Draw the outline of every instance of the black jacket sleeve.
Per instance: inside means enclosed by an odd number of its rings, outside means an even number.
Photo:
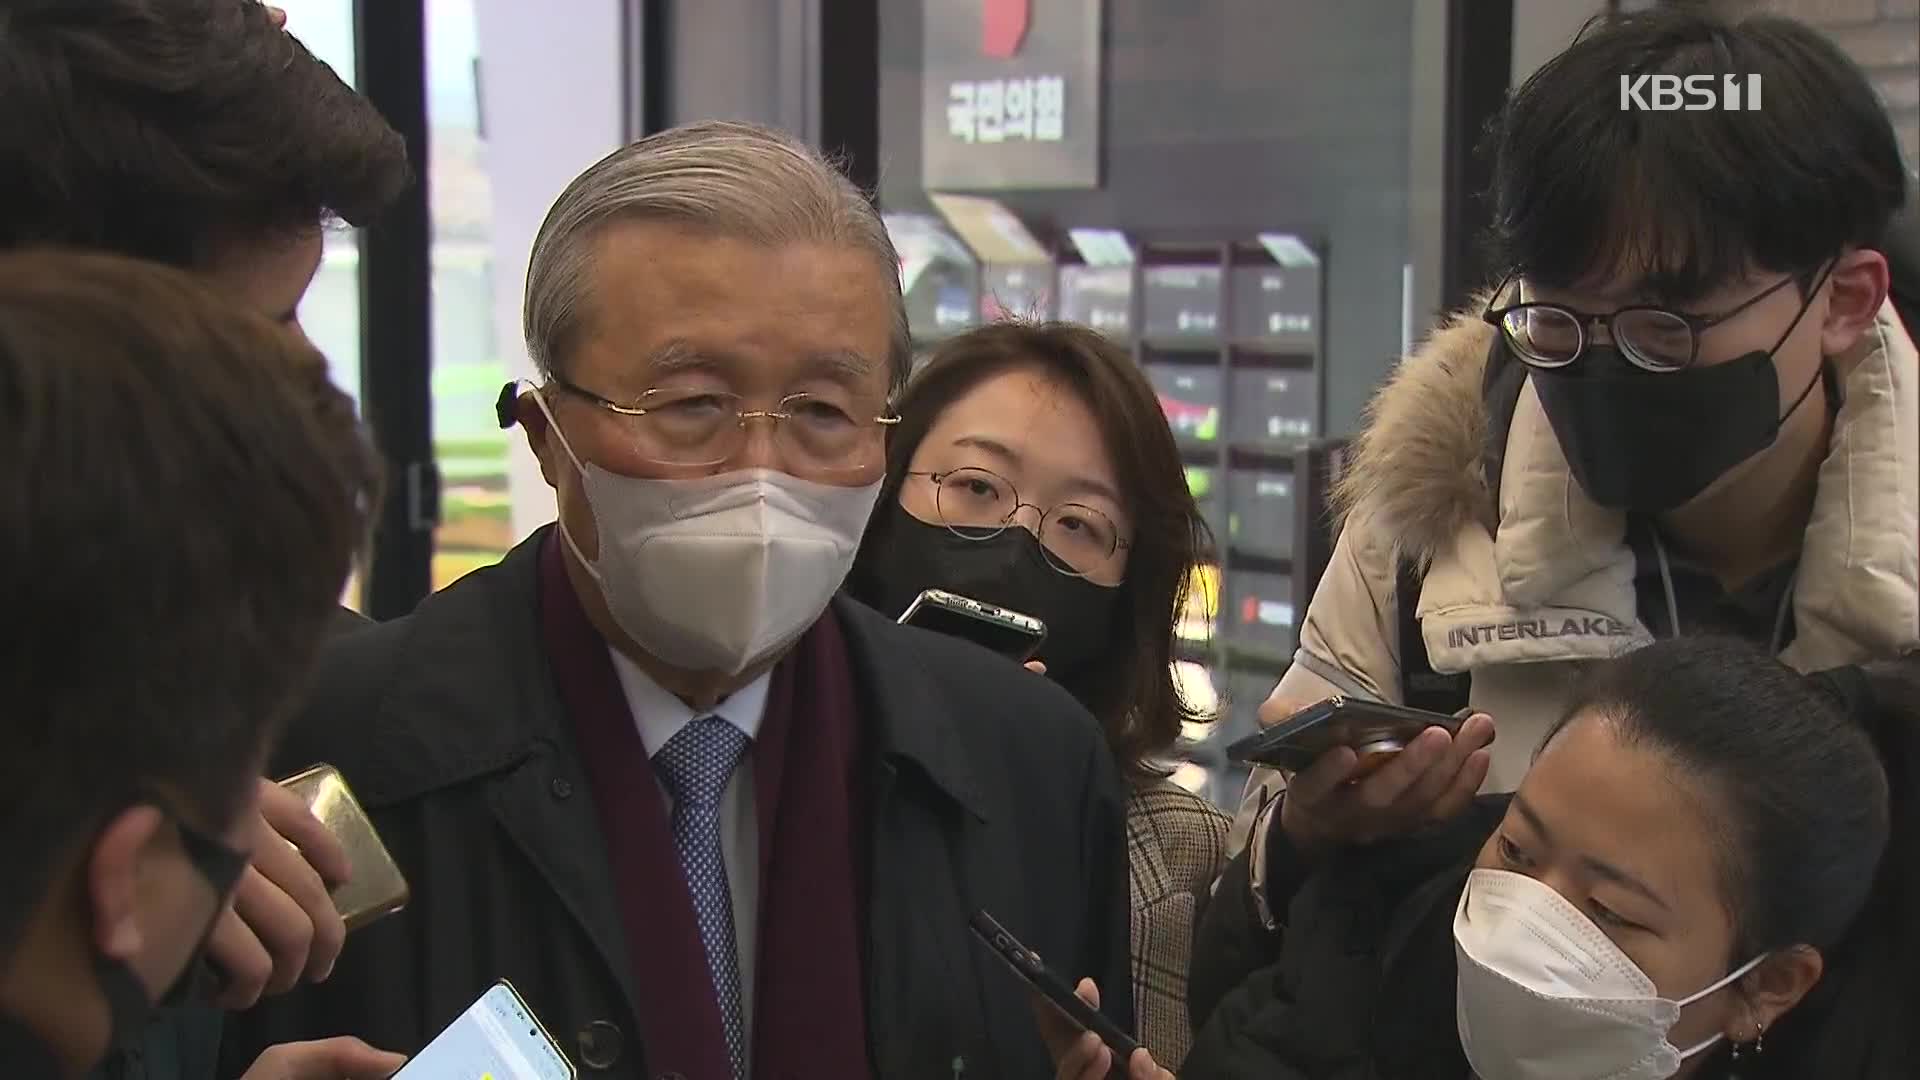
[[[1289,921],[1281,930],[1266,931],[1246,898],[1237,902],[1238,918],[1213,920],[1202,932],[1202,949],[1196,952],[1193,985],[1204,996],[1189,999],[1208,1014],[1195,1025],[1195,1041],[1183,1067],[1182,1080],[1231,1080],[1254,1076],[1269,1080],[1353,1080],[1372,1076],[1369,1053],[1379,989],[1379,946],[1391,926],[1391,900],[1354,857],[1341,855],[1297,889],[1297,897],[1275,896],[1276,913]],[[1245,875],[1243,861],[1233,874]],[[1229,906],[1216,897],[1215,909]]]
[[[1104,743],[1094,743],[1086,795],[1084,857],[1090,879],[1084,892],[1088,905],[1085,922],[1094,938],[1089,947],[1087,971],[1092,973],[1101,994],[1101,1011],[1127,1032],[1137,1031],[1132,989],[1130,863],[1128,858],[1124,790]]]
[[[1196,924],[1190,967],[1187,1004],[1194,1031],[1201,1029],[1227,994],[1253,973],[1277,961],[1280,948],[1280,935],[1266,931],[1255,914],[1248,888],[1249,860],[1244,851],[1230,862]]]
[[[1350,1055],[1331,1057],[1305,1044],[1295,1036],[1299,1025],[1278,964],[1255,973],[1220,1001],[1206,1027],[1196,1029],[1194,1044],[1184,1065],[1181,1080],[1238,1080],[1257,1076],[1263,1080],[1341,1080],[1360,1075],[1361,1061]],[[1315,1016],[1323,1012],[1314,1004],[1307,1007]]]
[[[1418,1076],[1425,1080],[1450,1080],[1464,1071],[1453,1026],[1453,914],[1469,864],[1504,810],[1505,796],[1483,797],[1458,819],[1380,844],[1350,847],[1309,865],[1275,829],[1266,839],[1271,907],[1286,925],[1268,932],[1258,918],[1245,885],[1246,859],[1242,855],[1224,880],[1199,934],[1191,993],[1197,1016],[1195,1043],[1183,1068],[1183,1080],[1220,1080],[1255,1076],[1277,1080],[1353,1080],[1383,1076]]]
[[[1252,897],[1250,849],[1233,858],[1197,921],[1188,986],[1189,1015],[1197,1032],[1227,993],[1256,971],[1277,962],[1285,939],[1285,926],[1267,930]],[[1270,911],[1283,922],[1293,898],[1312,871],[1312,864],[1287,841],[1276,820],[1266,836],[1254,837],[1252,842],[1266,844],[1267,895]]]

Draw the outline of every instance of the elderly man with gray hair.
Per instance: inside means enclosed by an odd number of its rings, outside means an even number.
[[[893,398],[910,365],[897,257],[871,203],[811,148],[759,127],[711,122],[668,131],[623,148],[585,172],[557,200],[533,245],[524,326],[540,379],[502,391],[500,422],[522,428],[557,499],[557,522],[400,620],[360,630],[328,648],[308,713],[291,728],[276,767],[331,761],[351,780],[413,888],[410,909],[351,938],[330,981],[267,1004],[231,1024],[222,1057],[244,1064],[262,1047],[313,1033],[350,1034],[415,1051],[497,979],[510,980],[587,1076],[1000,1078],[1050,1073],[1025,988],[969,935],[969,917],[985,909],[1063,974],[1116,990],[1105,1011],[1129,1029],[1126,859],[1121,789],[1096,725],[1063,690],[972,644],[908,628],[838,595],[877,495]]]

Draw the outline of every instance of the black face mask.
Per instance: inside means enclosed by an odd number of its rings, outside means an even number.
[[[1048,632],[1037,656],[1052,676],[1062,677],[1103,654],[1112,640],[1120,588],[1097,585],[1054,569],[1033,533],[1013,525],[988,540],[972,540],[955,534],[943,526],[924,523],[893,502],[885,520],[870,530],[864,542],[866,551],[854,575],[854,595],[890,616],[898,616],[926,589],[941,589],[1035,617],[1044,623]]]
[[[63,1076],[68,1072],[65,1063],[41,1037],[22,1022],[4,1014],[0,1014],[0,1065],[5,1065],[8,1076],[34,1078]]]
[[[1589,345],[1575,363],[1565,368],[1530,371],[1530,377],[1576,482],[1600,506],[1642,513],[1661,513],[1688,503],[1727,472],[1773,444],[1783,423],[1804,402],[1821,376],[1818,372],[1784,413],[1778,412],[1779,386],[1773,355],[1806,310],[1810,297],[1772,351],[1754,351],[1726,362],[1663,373],[1644,371],[1625,358],[1615,346]]]
[[[109,1046],[121,1050],[138,1044],[154,1012],[209,999],[223,981],[206,957],[207,945],[235,884],[248,865],[248,858],[174,817],[188,862],[209,887],[216,901],[205,930],[173,983],[155,1001],[149,1001],[145,985],[124,961],[99,954],[94,961],[95,976],[109,1007]]]

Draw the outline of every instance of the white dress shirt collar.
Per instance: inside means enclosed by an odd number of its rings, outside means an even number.
[[[764,713],[770,687],[771,669],[730,695],[710,712],[698,712],[661,686],[628,657],[617,649],[609,647],[614,667],[649,758],[657,754],[664,745],[687,724],[700,716],[714,715],[732,724],[751,740],[756,738]]]

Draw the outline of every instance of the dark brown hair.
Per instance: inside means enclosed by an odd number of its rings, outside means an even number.
[[[1624,744],[1653,751],[1674,765],[1717,825],[1722,898],[1735,923],[1735,946],[1725,959],[1729,969],[1765,954],[1807,944],[1823,953],[1825,970],[1808,997],[1765,1032],[1765,1054],[1740,1075],[1797,1080],[1811,1076],[1911,1080],[1920,1012],[1912,987],[1920,952],[1920,866],[1914,782],[1920,774],[1920,661],[1909,657],[1802,677],[1749,642],[1710,636],[1663,640],[1589,668],[1547,743],[1583,712],[1604,715]]]
[[[347,396],[329,381],[326,361],[298,333],[232,307],[186,272],[112,255],[43,252],[0,254],[0,586],[12,623],[0,643],[0,842],[9,864],[0,878],[0,951],[57,869],[105,815],[149,797],[206,831],[226,829],[250,790],[276,723],[310,666],[376,506],[378,465]]]
[[[1009,370],[1035,369],[1071,388],[1092,414],[1106,444],[1134,530],[1120,606],[1131,616],[1116,628],[1103,656],[1085,666],[1098,677],[1071,688],[1101,723],[1117,760],[1135,780],[1158,775],[1153,759],[1175,745],[1183,723],[1209,721],[1182,697],[1172,670],[1177,619],[1185,603],[1194,566],[1211,546],[1211,535],[1187,485],[1183,463],[1155,391],[1125,348],[1081,325],[1057,322],[1002,321],[976,329],[940,345],[924,368],[915,374],[896,407],[902,421],[889,431],[887,475],[876,511],[884,514],[895,501],[916,450],[944,409],[985,381]]]
[[[197,263],[210,239],[222,230],[271,231],[310,229],[331,214],[361,225],[393,201],[412,179],[404,142],[372,106],[288,33],[274,26],[264,6],[252,0],[11,0],[0,12],[0,97],[8,116],[0,128],[0,247],[52,244],[105,249],[186,267]]]
[[[1907,196],[1907,171],[1886,104],[1854,59],[1827,34],[1789,18],[1742,15],[1732,4],[1697,3],[1645,5],[1650,10],[1595,16],[1568,48],[1544,64],[1512,93],[1484,142],[1491,165],[1489,253],[1500,272],[1515,271],[1535,283],[1565,288],[1597,275],[1622,277],[1651,298],[1684,305],[1756,270],[1785,275],[1805,274],[1852,246],[1875,248]],[[1765,94],[1748,108],[1645,110],[1625,107],[1621,91],[1654,76],[1709,79],[1713,87],[1742,75]]]

